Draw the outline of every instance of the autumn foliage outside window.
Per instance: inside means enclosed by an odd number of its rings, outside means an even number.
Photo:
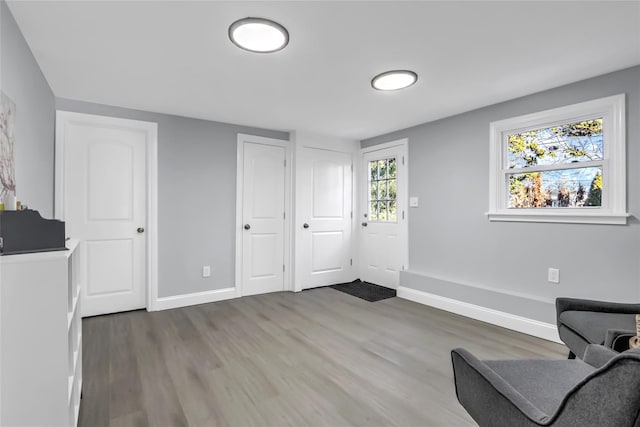
[[[508,141],[506,145],[508,166],[508,208],[577,208],[600,207],[602,203],[604,150],[603,131],[603,118],[599,117],[591,119],[505,135]]]

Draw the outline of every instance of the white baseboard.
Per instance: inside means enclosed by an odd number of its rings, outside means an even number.
[[[554,342],[562,343],[558,335],[556,325],[527,318],[456,300],[401,286],[397,288],[397,296],[409,300],[471,318],[520,332]]]
[[[233,288],[227,288],[209,291],[186,294],[160,298],[157,299],[152,310],[149,311],[156,311],[176,308],[219,301],[236,298],[236,288],[232,287]]]

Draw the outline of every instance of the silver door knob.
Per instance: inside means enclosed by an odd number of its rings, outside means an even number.
[[[245,230],[248,230],[252,227],[248,224],[245,224],[244,227]]]
[[[367,227],[368,223],[367,225],[367,222],[362,222],[362,226],[365,227]]]
[[[304,223],[303,226],[303,228],[307,229],[309,228],[309,224],[308,223]]]
[[[136,231],[139,233],[143,233],[145,231],[143,227],[138,227]]]

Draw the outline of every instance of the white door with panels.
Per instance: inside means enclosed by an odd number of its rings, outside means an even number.
[[[299,173],[297,177],[297,202],[299,207],[296,228],[298,246],[296,250],[298,271],[296,275],[300,289],[304,289],[346,282],[352,279],[352,154],[308,147],[302,147],[298,153]]]
[[[56,216],[66,222],[66,234],[80,240],[80,274],[85,285],[82,290],[81,299],[82,315],[87,316],[146,308],[147,277],[147,247],[148,189],[147,175],[149,146],[157,137],[157,125],[153,123],[66,112],[57,112],[56,156]]]
[[[399,272],[407,268],[408,258],[407,225],[407,155],[406,140],[401,140],[361,150],[362,165],[360,174],[361,188],[360,236],[361,264],[360,275],[362,280],[368,282],[396,289],[399,284]]]
[[[239,266],[236,270],[241,279],[240,287],[242,296],[281,291],[285,290],[285,274],[286,234],[288,197],[287,192],[288,185],[286,160],[287,154],[286,146],[283,141],[246,135],[239,135],[239,160],[242,170],[239,189],[241,220],[238,225],[241,245]]]

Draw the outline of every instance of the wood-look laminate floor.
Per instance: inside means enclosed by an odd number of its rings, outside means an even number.
[[[275,293],[152,313],[138,311],[88,318],[83,321],[83,356],[84,384],[79,425],[84,427],[119,426],[179,427],[184,426],[416,426],[449,427],[475,425],[455,398],[449,350],[462,346],[483,358],[566,358],[567,349],[563,346],[397,298],[370,303],[330,288],[320,288],[299,293]]]

